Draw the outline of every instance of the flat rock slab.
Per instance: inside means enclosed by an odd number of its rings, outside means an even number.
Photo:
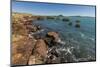
[[[31,39],[27,37],[25,37],[21,38],[21,39],[17,41],[12,43],[12,64],[15,65],[27,65],[27,63],[31,54],[34,47],[34,43],[33,39]]]

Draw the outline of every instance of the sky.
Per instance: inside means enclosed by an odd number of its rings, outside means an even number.
[[[12,12],[28,13],[35,15],[53,15],[58,16],[56,15],[70,16],[86,16],[95,17],[95,6],[88,6],[84,5],[86,6],[81,5],[77,5],[67,4],[62,4],[52,3],[48,3],[34,2],[26,2],[22,1],[24,2],[17,1],[13,1],[12,4]]]

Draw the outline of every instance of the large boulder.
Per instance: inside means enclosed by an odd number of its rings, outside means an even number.
[[[59,33],[55,32],[49,32],[48,31],[47,36],[45,39],[47,43],[51,46],[55,44],[65,44],[65,42],[61,40],[61,39],[59,35]],[[51,43],[51,44],[50,45],[50,43]]]
[[[42,39],[38,39],[34,47],[34,54],[37,54],[43,58],[46,58],[48,49],[48,47],[44,40]]]
[[[42,58],[39,56],[35,54],[36,55],[31,55],[28,62],[28,65],[39,64],[43,64],[44,63],[43,58]]]
[[[76,23],[75,27],[78,28],[80,28],[80,23]]]
[[[57,42],[59,38],[59,34],[56,32],[48,32],[47,35],[48,36],[53,38],[55,42],[56,41]]]
[[[30,57],[28,63],[29,65],[36,64],[41,64],[45,63],[45,62],[47,55],[48,48],[44,40],[42,39],[38,39],[35,44],[34,49],[31,56]]]

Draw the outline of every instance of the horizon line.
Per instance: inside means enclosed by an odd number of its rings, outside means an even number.
[[[41,15],[29,13],[23,12],[18,12],[12,11],[12,13],[21,13],[25,14],[23,13],[27,14],[31,14],[35,16],[57,16],[61,15],[66,17],[73,16],[86,17],[97,17],[95,16],[89,16],[83,15],[85,16],[81,15],[65,15],[61,14],[57,15]]]

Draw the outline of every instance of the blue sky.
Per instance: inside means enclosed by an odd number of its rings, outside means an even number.
[[[61,14],[65,16],[88,16],[95,17],[95,7],[93,6],[83,6],[77,5],[65,4],[67,5],[63,4],[56,4],[52,3],[51,5],[51,3],[47,3],[33,2],[23,2],[15,1],[17,2],[13,1],[12,4],[12,11],[14,12],[29,13],[33,14],[34,15],[60,15]]]

